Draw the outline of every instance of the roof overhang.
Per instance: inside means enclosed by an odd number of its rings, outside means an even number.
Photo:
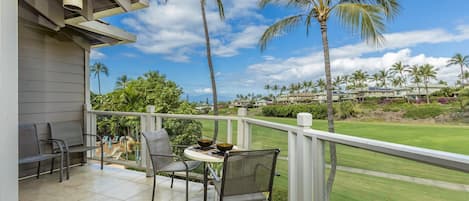
[[[107,46],[121,44],[136,42],[136,36],[121,29],[104,22],[100,19],[111,16],[148,7],[149,5],[149,0],[83,0],[84,5],[82,11],[70,11],[62,8],[61,4],[62,0],[50,0],[46,1],[40,0],[24,0],[24,2],[34,9],[38,14],[38,24],[39,24],[55,31],[66,30],[71,28],[74,34],[80,34],[76,37],[85,39],[80,41],[91,41],[88,46],[91,48]]]

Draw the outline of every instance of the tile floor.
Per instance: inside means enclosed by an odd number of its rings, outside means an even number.
[[[39,179],[33,178],[25,180],[19,182],[19,195],[20,201],[103,201],[150,201],[152,192],[153,178],[145,176],[145,173],[109,166],[105,166],[103,171],[99,170],[99,165],[90,163],[86,165],[72,168],[70,173],[71,178],[61,183],[58,182],[58,173],[43,175]],[[185,200],[185,181],[181,180],[175,179],[173,189],[170,188],[170,178],[161,176],[157,176],[157,188],[155,200],[162,201],[181,201]],[[201,183],[189,182],[189,200],[194,201],[203,200],[203,186]],[[209,185],[208,200],[215,200],[215,193],[212,186]]]

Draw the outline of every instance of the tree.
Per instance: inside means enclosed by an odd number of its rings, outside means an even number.
[[[96,62],[91,66],[90,71],[93,75],[98,78],[98,86],[99,94],[102,95],[101,90],[100,74],[102,73],[103,74],[108,77],[109,73],[107,66],[100,62]]]
[[[367,87],[366,80],[367,82],[368,77],[369,77],[367,73],[361,70],[358,70],[353,73],[352,74],[352,80],[353,86],[355,89],[360,88],[358,89],[362,89],[366,87]]]
[[[380,83],[381,78],[380,77],[379,73],[375,73],[370,77],[370,81],[373,81],[375,83],[375,87],[378,87]]]
[[[404,83],[405,82],[404,78],[403,78],[399,76],[398,76],[396,77],[395,77],[391,79],[392,85],[394,87],[401,87]]]
[[[461,86],[464,86],[464,69],[465,67],[469,67],[469,55],[463,56],[462,54],[458,53],[457,53],[447,62],[447,66],[458,65],[459,65],[460,69],[460,78]]]
[[[412,78],[412,81],[416,84],[418,92],[418,96],[416,97],[420,96],[420,84],[422,81],[421,75],[420,72],[420,67],[418,65],[414,65],[408,69],[407,70]]]
[[[321,93],[325,91],[326,89],[326,84],[325,82],[322,78],[318,80],[317,79],[316,86],[319,87],[319,92],[321,92]]]
[[[127,84],[130,80],[127,76],[128,75],[123,75],[119,77],[118,76],[116,83],[116,88],[121,89],[125,89]]]
[[[371,44],[381,44],[384,40],[383,33],[385,29],[384,21],[393,19],[399,11],[400,6],[397,0],[340,0],[336,1],[324,0],[288,0],[289,4],[302,8],[300,13],[296,15],[290,16],[278,21],[269,27],[263,34],[259,42],[262,50],[266,48],[268,41],[279,35],[283,35],[284,31],[288,31],[298,25],[303,21],[306,26],[306,32],[309,33],[309,29],[315,19],[320,26],[320,30],[322,38],[324,57],[326,84],[327,89],[328,129],[329,132],[335,132],[334,125],[333,103],[332,94],[332,81],[329,51],[329,46],[327,30],[328,28],[327,23],[333,13],[342,24],[351,28],[352,32],[358,32],[363,40]],[[327,184],[328,193],[326,199],[329,200],[329,196],[335,176],[336,168],[336,149],[334,143],[330,143],[331,169]],[[277,0],[260,0],[260,6],[263,7],[272,2],[277,2]]]
[[[381,70],[378,72],[380,80],[380,87],[388,88],[387,87],[387,80],[390,78],[389,71],[388,71],[384,69],[385,70]]]
[[[420,67],[419,72],[420,70],[420,76],[421,76],[424,83],[425,90],[426,94],[426,99],[428,105],[430,102],[428,90],[428,84],[431,79],[436,79],[437,72],[437,68],[436,70],[435,67],[429,64],[424,64],[424,65]]]
[[[216,84],[215,77],[214,68],[212,60],[211,50],[210,39],[207,20],[206,15],[205,7],[206,5],[206,0],[200,0],[201,9],[205,38],[206,48],[206,52],[209,70],[210,72],[210,76],[212,89],[213,103],[213,108],[214,115],[218,115],[218,101]],[[221,20],[224,20],[225,16],[224,15],[224,9],[223,5],[222,0],[215,0],[218,8],[219,16]],[[214,132],[213,141],[215,142],[217,138],[218,134],[218,122],[216,119],[214,122]]]
[[[392,75],[400,77],[400,79],[393,79],[396,80],[400,80],[400,85],[398,85],[401,89],[404,84],[404,87],[406,87],[407,78],[405,74],[408,68],[408,66],[403,64],[401,61],[398,62],[392,65],[391,69],[390,67],[390,72]]]

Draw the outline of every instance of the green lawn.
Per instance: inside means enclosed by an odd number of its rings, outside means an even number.
[[[416,125],[408,124],[359,122],[337,121],[336,126],[336,132],[356,136],[415,146],[435,149],[469,155],[469,127],[461,126],[435,125]],[[469,200],[469,193],[455,192],[442,189],[379,178],[360,175],[343,172],[339,172],[333,193],[333,200]],[[424,178],[433,179],[451,182],[469,184],[469,174],[459,172],[436,167],[385,155],[340,145],[338,149],[338,157],[339,165]],[[288,152],[286,133],[253,125],[252,132],[252,147],[256,149],[277,147],[281,149],[281,156],[286,156]],[[279,161],[278,170],[282,175],[276,178],[276,192],[280,193],[287,188],[287,161]],[[255,118],[292,125],[296,125],[296,119],[259,117]],[[203,132],[205,136],[211,136],[213,132],[213,123],[209,121],[203,121],[204,128]],[[313,120],[313,129],[327,130],[327,122],[322,120]],[[220,122],[220,141],[226,141],[226,122]],[[236,124],[233,124],[233,139],[236,144]]]

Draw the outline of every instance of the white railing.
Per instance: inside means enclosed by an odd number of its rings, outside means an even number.
[[[140,119],[142,132],[163,129],[162,123],[164,118],[168,118],[202,120],[216,120],[227,121],[227,141],[232,143],[232,122],[237,120],[237,146],[246,149],[250,149],[252,141],[252,126],[259,126],[281,131],[284,131],[288,136],[288,196],[290,201],[323,201],[326,199],[325,172],[326,167],[324,146],[326,142],[331,142],[357,148],[385,154],[455,170],[469,173],[469,156],[398,144],[332,133],[311,129],[312,123],[312,115],[308,113],[300,113],[297,117],[297,126],[293,126],[250,118],[246,116],[246,109],[239,109],[238,116],[185,115],[183,114],[168,114],[154,113],[154,106],[147,106],[147,113],[129,112],[89,111],[86,112],[91,122],[88,122],[87,129],[92,133],[96,133],[96,115],[140,116]],[[147,173],[151,173],[149,160],[148,157],[142,157],[141,166],[147,168]],[[140,146],[142,155],[146,153],[144,139],[141,139],[142,145]]]

